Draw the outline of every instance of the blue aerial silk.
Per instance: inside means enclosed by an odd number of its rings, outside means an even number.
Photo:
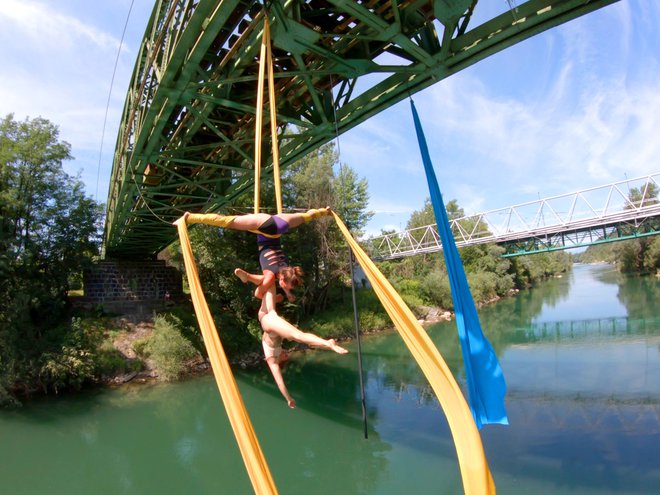
[[[411,98],[411,106],[418,140],[429,187],[431,200],[442,244],[449,279],[466,374],[470,407],[475,421],[479,429],[485,424],[508,424],[504,401],[506,385],[503,373],[494,350],[483,334],[461,259],[452,234],[445,207],[430,157],[424,134],[414,103]]]

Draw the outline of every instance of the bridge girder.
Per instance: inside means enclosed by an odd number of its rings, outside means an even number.
[[[169,224],[185,212],[221,212],[254,186],[254,145],[258,64],[264,14],[259,2],[251,0],[159,0],[152,13],[134,70],[123,113],[115,151],[108,198],[104,240],[104,256],[137,258],[153,256],[175,239],[176,230]],[[281,161],[282,169],[393,104],[493,54],[545,30],[605,6],[618,0],[530,0],[473,28],[471,22],[479,0],[275,0],[269,4],[274,64]],[[266,156],[262,168],[269,172],[271,156]],[[270,122],[265,117],[263,135],[268,137]],[[297,133],[285,133],[286,126],[297,126]]]
[[[531,237],[514,241],[505,242],[500,244],[505,250],[502,257],[510,257],[562,250],[614,242],[652,236],[660,234],[660,219],[656,217],[649,217],[629,222],[619,222],[586,228],[572,230]]]

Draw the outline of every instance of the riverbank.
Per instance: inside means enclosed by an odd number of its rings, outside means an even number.
[[[117,387],[125,384],[170,382],[210,373],[210,365],[204,357],[205,351],[190,300],[173,301],[148,313],[144,312],[108,315],[99,307],[89,308],[71,304],[71,313],[60,329],[69,344],[58,353],[44,354],[39,366],[40,373],[0,384],[0,407],[14,407],[33,397],[99,387]],[[216,324],[222,329],[223,345],[231,366],[237,369],[258,369],[264,365],[260,342],[261,331],[256,320],[251,317],[246,321],[231,313],[219,312],[216,316]],[[340,342],[352,341],[355,333],[352,299],[349,293],[336,292],[328,303],[329,308],[301,321],[297,320],[299,307],[283,306],[283,317],[305,331],[313,332],[323,338],[333,338]],[[373,291],[364,289],[357,292],[361,334],[366,335],[392,330],[391,320]],[[455,316],[445,309],[424,304],[420,297],[403,291],[401,295],[423,326],[450,320]],[[293,353],[307,348],[288,341],[285,346]],[[478,307],[500,301],[500,296],[476,303]],[[166,319],[157,332],[155,320]],[[511,291],[503,297],[513,296],[518,291]]]
[[[153,335],[155,330],[153,315],[139,315],[126,314],[110,317],[105,320],[107,327],[103,330],[106,337],[106,345],[111,345],[117,356],[125,362],[125,366],[120,366],[117,373],[101,377],[101,383],[110,386],[118,386],[130,383],[150,383],[170,380],[164,378],[154,360],[140,350]],[[449,321],[454,317],[453,313],[441,308],[426,306],[415,307],[421,325],[428,325],[442,321]],[[183,364],[185,368],[179,378],[183,379],[211,372],[210,363],[200,355],[197,356]],[[247,351],[235,357],[228,357],[231,365],[246,369],[256,368],[263,365],[263,356],[259,352]],[[393,329],[390,324],[375,328],[370,326],[362,333],[371,334]],[[290,342],[287,351],[293,353],[304,351],[307,347]],[[335,338],[341,342],[351,341],[352,337],[344,335]]]
[[[154,316],[142,315],[138,318],[133,315],[121,315],[109,320],[111,328],[107,331],[112,334],[111,343],[115,351],[119,353],[127,363],[134,363],[138,360],[142,362],[141,369],[106,376],[101,382],[109,386],[119,386],[130,383],[150,383],[166,381],[153,360],[137,351],[154,333]],[[416,305],[413,310],[422,326],[430,325],[443,321],[450,321],[455,317],[454,313],[446,309],[432,306]],[[260,352],[247,351],[233,357],[228,356],[231,365],[246,369],[255,369],[264,365],[263,356]],[[184,364],[185,368],[178,379],[184,379],[212,372],[209,361],[198,355]],[[376,319],[369,315],[367,310],[366,318],[367,326],[361,324],[361,332],[366,335],[375,334],[393,329],[391,321]],[[331,336],[339,342],[349,342],[354,338],[350,332],[343,331],[338,334],[327,329],[327,323],[321,323],[317,326],[324,327],[321,331],[325,338]],[[287,352],[293,354],[308,350],[306,346],[288,341]],[[494,304],[503,298],[497,297],[480,303],[478,307]],[[514,297],[520,291],[512,290],[506,297]],[[313,320],[309,322],[312,328],[316,328]]]

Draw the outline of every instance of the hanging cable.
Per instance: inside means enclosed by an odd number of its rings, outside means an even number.
[[[135,179],[135,177],[133,174],[132,179],[135,186],[138,194],[142,200],[145,206],[153,216],[161,222],[171,226],[172,222],[168,221],[161,217],[152,210],[148,203]],[[179,207],[174,210],[184,215],[185,211],[180,209]]]
[[[354,325],[356,338],[358,365],[358,369],[361,397],[361,404],[363,419],[364,438],[368,439],[368,429],[366,403],[366,398],[363,374],[363,369],[359,317],[359,313],[357,305],[354,270],[355,259],[354,254],[350,246],[348,248],[351,279],[352,300],[354,313]],[[345,183],[344,185],[345,176],[343,172],[343,166],[341,158],[338,127],[337,123],[336,104],[332,90],[334,86],[331,74],[330,76],[331,98],[333,111],[335,130],[335,139],[337,143],[337,149],[342,189],[345,193]],[[346,213],[342,210],[342,216]]]
[[[350,271],[351,277],[352,300],[354,311],[354,324],[356,336],[359,380],[361,395],[361,405],[363,420],[363,428],[364,438],[368,439],[368,430],[365,389],[363,377],[363,371],[361,345],[359,315],[356,296],[354,270],[355,258],[353,252],[349,246],[348,250],[349,254]]]
[[[98,196],[99,180],[102,157],[103,146],[106,127],[109,109],[110,101],[119,59],[124,39],[134,2],[134,0],[132,0],[129,8],[121,38],[113,70],[106,106],[104,119],[103,123],[101,140],[99,154],[99,159],[97,171],[97,175],[95,195],[95,199],[98,203]]]

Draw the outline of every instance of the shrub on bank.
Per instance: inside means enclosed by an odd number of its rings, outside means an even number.
[[[436,270],[428,273],[422,281],[420,288],[425,298],[429,300],[435,306],[445,309],[453,309],[453,304],[449,280],[445,272],[441,272]]]
[[[199,354],[191,342],[182,335],[181,326],[181,320],[172,316],[157,315],[154,319],[154,330],[152,335],[145,339],[135,343],[135,351],[139,354],[152,360],[161,378],[166,381],[176,380],[187,370],[187,363]]]
[[[97,367],[98,349],[102,340],[102,335],[97,328],[84,324],[81,318],[73,317],[69,325],[64,325],[58,328],[54,333],[62,336],[60,341],[55,344],[47,351],[42,354],[39,360],[39,367],[37,383],[45,393],[51,390],[56,393],[61,390],[70,388],[79,389],[87,382],[95,381],[97,377]]]

